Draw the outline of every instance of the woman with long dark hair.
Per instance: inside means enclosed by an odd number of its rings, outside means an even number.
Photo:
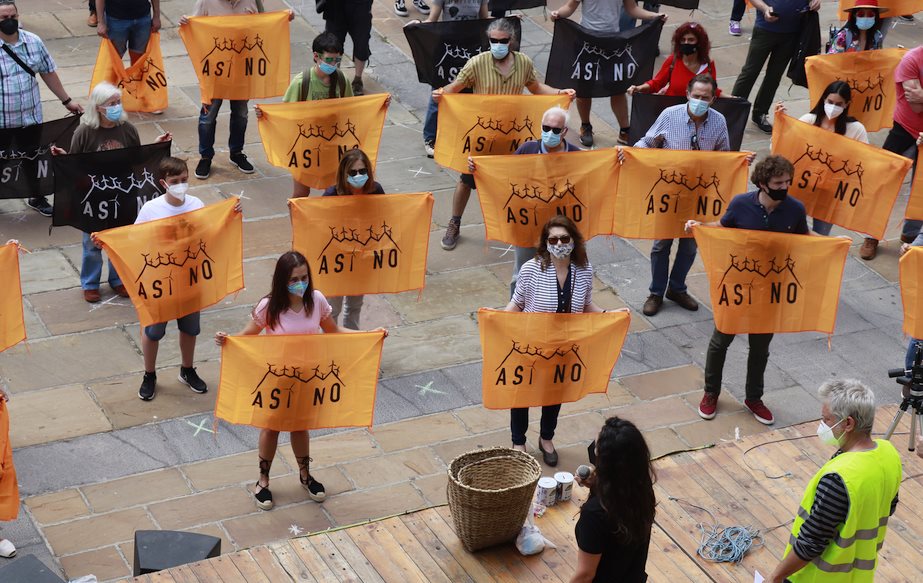
[[[884,35],[882,31],[883,25],[882,13],[889,9],[880,7],[877,0],[857,0],[852,8],[847,8],[848,18],[843,27],[832,37],[828,54],[882,49]]]
[[[512,299],[504,310],[512,312],[553,312],[562,313],[603,312],[592,300],[593,271],[587,258],[584,238],[574,223],[566,216],[556,215],[543,226],[536,256],[524,264],[519,273]],[[558,455],[552,442],[561,405],[542,406],[539,447],[546,465],[553,467],[557,465]],[[529,412],[528,408],[512,408],[511,413],[511,429],[513,448],[524,452]]]
[[[314,288],[309,265],[305,257],[297,251],[290,251],[283,254],[277,261],[273,275],[271,291],[256,305],[251,314],[251,320],[238,335],[255,335],[264,331],[268,334],[298,334],[347,333],[352,331],[337,325],[330,316],[331,308],[322,293]],[[277,448],[279,431],[261,429],[259,440],[259,477],[253,491],[257,507],[263,510],[270,510],[273,506],[272,494],[269,488],[269,472]],[[309,433],[305,430],[291,432],[291,447],[298,464],[300,482],[312,500],[320,502],[327,498],[324,486],[312,477],[309,470]],[[223,345],[227,336],[226,332],[216,332],[215,337],[216,344]]]
[[[686,97],[688,83],[699,74],[709,75],[713,79],[717,79],[714,61],[710,60],[710,42],[707,32],[701,24],[694,22],[686,22],[677,28],[672,37],[672,52],[664,61],[659,71],[652,79],[641,85],[628,87],[627,93],[631,95],[635,92],[661,94]],[[714,95],[718,96],[722,93],[719,88]]]
[[[655,512],[656,501],[653,487],[656,477],[650,458],[650,452],[643,435],[632,422],[615,417],[607,419],[595,442],[595,468],[584,484],[590,486],[590,496],[582,507],[575,531],[578,546],[577,569],[570,583],[644,583],[647,579],[645,568]]]

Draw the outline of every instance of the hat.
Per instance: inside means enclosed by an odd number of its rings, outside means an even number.
[[[848,8],[843,9],[848,12],[855,10],[862,9],[873,9],[878,10],[879,14],[889,11],[889,8],[879,6],[878,0],[855,0],[855,6]]]

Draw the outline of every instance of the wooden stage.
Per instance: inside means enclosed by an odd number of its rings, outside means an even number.
[[[650,582],[752,582],[755,568],[767,577],[780,558],[789,535],[792,518],[809,479],[833,452],[816,437],[816,421],[692,452],[675,454],[656,461],[658,508],[647,567]],[[536,521],[544,536],[559,546],[532,557],[521,557],[511,544],[469,554],[455,536],[448,507],[437,507],[375,522],[284,541],[137,578],[144,582],[184,583],[255,582],[447,582],[568,582],[575,569],[576,555],[573,530],[580,506],[572,502],[553,507]],[[893,441],[901,454],[905,478],[900,491],[900,503],[889,525],[876,582],[923,582],[923,459],[907,451],[909,418],[906,414]],[[708,563],[695,555],[700,537],[697,522],[711,523],[710,516],[689,504],[708,509],[722,527],[734,525],[754,526],[764,532],[765,546],[752,549],[740,565]],[[884,431],[894,414],[896,406],[879,409],[876,429]],[[582,499],[586,490],[574,488]]]

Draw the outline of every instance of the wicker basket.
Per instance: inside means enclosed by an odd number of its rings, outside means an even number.
[[[514,540],[519,533],[530,511],[535,488],[542,470],[534,458],[522,452],[500,447],[472,451],[456,457],[450,464],[447,490],[449,507],[457,534],[466,549],[473,551]]]

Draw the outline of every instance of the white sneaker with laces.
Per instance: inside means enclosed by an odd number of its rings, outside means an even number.
[[[395,0],[394,5],[394,11],[398,16],[405,17],[409,15],[409,13],[406,7],[405,0]]]

